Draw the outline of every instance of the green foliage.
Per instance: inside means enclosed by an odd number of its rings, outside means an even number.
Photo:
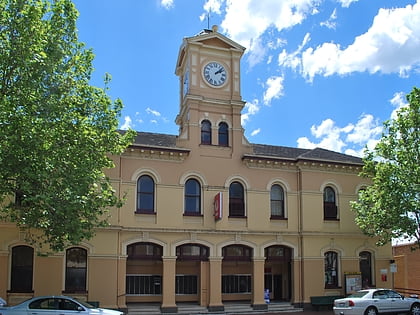
[[[76,24],[78,13],[71,0],[0,0],[0,200],[0,218],[13,222],[26,231],[30,241],[39,245],[46,243],[53,250],[62,250],[66,246],[93,237],[94,228],[107,225],[107,209],[121,204],[121,199],[116,195],[103,170],[114,166],[107,154],[119,154],[132,142],[133,132],[128,132],[123,135],[118,132],[118,120],[123,105],[120,100],[112,101],[106,93],[108,78],[103,89],[89,85],[92,70],[93,52],[78,42]]]
[[[401,109],[395,119],[388,121],[384,124],[384,132],[381,139],[373,151],[369,152],[364,160],[365,164],[361,175],[372,180],[372,185],[361,191],[358,202],[353,202],[352,207],[356,213],[356,223],[367,235],[379,237],[378,245],[388,244],[393,238],[404,238],[409,239],[414,238],[418,248],[420,244],[420,88],[414,88],[412,92],[407,96],[408,106]]]

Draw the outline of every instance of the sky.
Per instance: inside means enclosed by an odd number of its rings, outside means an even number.
[[[120,98],[124,105],[120,119],[120,129],[131,128],[138,131],[178,135],[175,119],[179,109],[180,91],[179,79],[175,74],[176,61],[183,38],[193,36],[217,24],[219,32],[245,47],[246,51],[241,62],[241,96],[246,103],[242,113],[242,124],[248,142],[310,149],[318,147],[356,156],[362,156],[365,148],[373,149],[383,131],[383,123],[394,117],[397,109],[406,104],[406,96],[415,86],[420,88],[420,1],[398,0],[73,0],[80,15],[77,23],[79,40],[92,49],[95,55],[92,85],[103,87],[105,74],[113,76],[107,92],[112,99]]]

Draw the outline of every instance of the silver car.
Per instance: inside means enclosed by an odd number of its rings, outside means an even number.
[[[25,301],[15,306],[4,307],[0,307],[0,315],[29,315],[33,314],[42,315],[73,315],[77,314],[84,315],[122,315],[122,312],[108,309],[96,308],[89,304],[73,298],[65,296],[45,296],[41,297],[36,297]]]
[[[345,298],[335,300],[334,303],[333,310],[335,315],[376,315],[379,313],[392,313],[405,312],[414,315],[420,315],[420,300],[416,297],[406,297],[393,290],[387,289],[368,289],[364,290],[361,290]]]

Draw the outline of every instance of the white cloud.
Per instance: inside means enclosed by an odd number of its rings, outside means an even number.
[[[391,115],[391,119],[396,119],[397,117],[397,112],[402,108],[406,106],[408,106],[408,104],[406,101],[404,92],[396,92],[393,97],[390,101],[390,102],[395,108]]]
[[[174,5],[174,0],[161,0],[161,6],[168,10],[172,8]]]
[[[247,122],[250,118],[250,116],[252,116],[259,112],[260,108],[259,101],[256,99],[254,99],[253,102],[247,102],[244,107],[245,113],[244,112],[241,116],[241,122],[242,126],[245,126]]]
[[[256,51],[260,54],[261,45],[259,40],[260,36],[270,28],[274,27],[278,32],[301,23],[307,16],[317,12],[314,8],[319,4],[320,0],[264,0],[263,6],[260,0],[243,0],[239,1],[231,0],[226,0],[226,14],[221,24],[222,28],[225,30],[229,37],[238,42],[242,45],[247,48],[248,52],[252,54]]]
[[[132,120],[129,116],[125,116],[124,118],[124,122],[120,127],[121,130],[127,130],[133,127]]]
[[[375,120],[373,116],[369,114],[363,115],[352,129],[352,132],[347,135],[346,141],[361,145],[363,145],[372,139],[376,139],[380,136],[382,132],[382,128],[377,120]]]
[[[313,125],[311,128],[311,135],[320,141],[315,142],[305,137],[298,138],[297,143],[298,147],[312,149],[316,147],[319,147],[339,152],[343,152],[350,155],[357,156],[363,156],[365,146],[371,149],[376,145],[382,132],[382,128],[377,120],[372,115],[366,114],[361,116],[355,125],[349,124],[343,127],[339,127],[332,119],[325,119],[319,126]]]
[[[353,2],[357,2],[359,0],[337,0],[341,5],[343,7],[348,8]]]
[[[339,44],[331,43],[324,43],[315,48],[309,48],[304,51],[301,56],[301,74],[311,82],[315,75],[329,76],[335,74],[344,75],[353,72],[365,72],[374,73],[378,72],[387,73],[398,73],[402,76],[406,76],[413,68],[418,69],[420,65],[420,23],[420,2],[413,5],[408,5],[404,8],[386,9],[380,9],[369,30],[365,33],[355,38],[354,42],[343,50]]]
[[[330,119],[326,119],[318,126],[313,125],[311,128],[311,132],[314,137],[322,140],[317,143],[312,142],[306,137],[302,137],[297,140],[298,146],[300,148],[310,148],[319,147],[339,152],[341,152],[343,147],[346,145],[343,140],[340,139],[340,135],[344,130],[336,126],[334,121]],[[343,129],[345,130],[348,128]]]
[[[267,88],[264,93],[263,100],[265,105],[269,105],[271,103],[272,99],[277,99],[283,95],[284,86],[283,85],[284,78],[282,76],[278,76],[278,77],[273,76],[273,77],[268,78],[266,82]]]
[[[147,109],[146,107],[146,111],[149,115],[150,114],[154,116],[160,117],[161,115],[161,113],[148,107]]]
[[[335,8],[333,12],[330,16],[329,19],[320,23],[321,26],[324,26],[330,29],[335,29],[336,27],[336,22],[335,22],[337,18],[337,13]]]
[[[251,132],[251,136],[254,136],[260,133],[261,131],[261,129],[259,128],[257,129],[256,129]]]

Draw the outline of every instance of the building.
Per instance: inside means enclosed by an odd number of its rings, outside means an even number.
[[[420,251],[415,243],[410,243],[408,244],[399,244],[393,246],[393,251],[396,269],[394,275],[394,286],[396,290],[409,294],[415,294],[420,295]],[[415,250],[412,249],[417,247]]]
[[[204,306],[213,311],[223,310],[226,301],[247,301],[256,309],[265,309],[264,291],[269,290],[271,300],[286,301],[298,305],[309,303],[311,296],[343,295],[348,291],[346,275],[361,274],[365,286],[391,287],[388,277],[392,255],[391,246],[377,247],[374,239],[364,236],[356,225],[349,204],[369,182],[358,176],[363,164],[362,159],[318,148],[314,150],[248,143],[241,125],[241,111],[245,103],[241,97],[241,74],[240,61],[245,49],[213,28],[183,40],[176,63],[176,74],[179,78],[179,113],[176,118],[180,134],[172,135],[138,132],[134,143],[120,156],[112,156],[116,167],[107,172],[120,196],[126,195],[126,205],[112,211],[109,228],[100,229],[92,240],[47,257],[35,255],[36,249],[23,242],[23,237],[13,224],[0,223],[0,294],[11,304],[33,295],[60,294],[74,295],[90,301],[99,301],[103,307],[124,308],[132,302],[159,302],[163,312],[177,312],[177,302],[191,302]]]

